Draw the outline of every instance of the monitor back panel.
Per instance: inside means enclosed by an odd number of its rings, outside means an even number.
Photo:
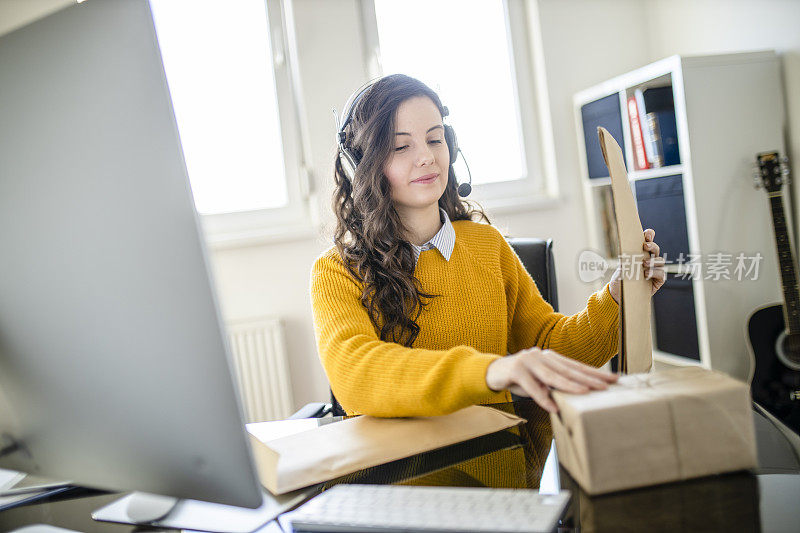
[[[20,439],[28,450],[1,458],[0,465],[105,488],[132,489],[251,506],[261,503],[247,442],[196,213],[193,204],[149,5],[145,0],[109,0],[74,5],[0,38],[0,432],[5,440]]]

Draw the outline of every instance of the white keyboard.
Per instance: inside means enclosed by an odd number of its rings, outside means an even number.
[[[556,495],[542,494],[532,489],[512,489],[371,485],[337,485],[313,499],[288,516],[294,530],[298,532],[354,532],[369,531],[392,532],[453,532],[458,531],[504,533],[549,533],[553,531],[569,500],[569,491],[563,491]]]

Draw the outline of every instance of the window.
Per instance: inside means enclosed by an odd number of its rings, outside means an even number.
[[[525,10],[522,2],[515,0],[373,0],[374,14],[366,13],[365,21],[374,20],[375,31],[365,28],[369,46],[379,54],[380,74],[403,73],[416,77],[435,89],[451,112],[448,121],[455,129],[460,147],[469,164],[477,196],[482,200],[535,195],[544,191],[539,153],[535,105],[530,74],[532,67],[529,57]],[[455,167],[461,182],[467,179],[466,171],[460,158]]]
[[[293,213],[296,219],[302,193],[295,168],[301,166],[297,143],[292,143],[297,129],[283,43],[280,3],[262,0],[151,0],[151,4],[164,66],[196,206],[209,237],[253,230],[257,225],[267,226],[287,221]]]

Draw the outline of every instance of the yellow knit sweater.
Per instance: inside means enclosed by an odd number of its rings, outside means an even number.
[[[454,221],[453,225],[456,235],[455,247],[448,262],[435,248],[420,255],[415,271],[424,292],[437,295],[423,310],[417,322],[421,330],[412,348],[382,340],[360,301],[363,286],[347,272],[336,249],[332,248],[319,257],[313,267],[310,287],[316,335],[320,357],[335,396],[349,414],[365,414],[384,417],[423,416],[446,414],[470,405],[511,401],[510,393],[489,390],[485,378],[488,365],[498,357],[535,346],[546,348],[595,366],[603,364],[617,352],[618,306],[606,288],[591,295],[585,309],[571,317],[557,313],[543,299],[534,282],[510,246],[494,227],[469,221]]]

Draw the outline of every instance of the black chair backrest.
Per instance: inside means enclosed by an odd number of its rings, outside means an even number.
[[[518,238],[509,238],[508,241],[520,259],[523,265],[535,282],[544,300],[551,304],[555,311],[558,311],[557,289],[554,262],[552,251],[552,239]],[[331,391],[332,416],[344,416],[345,412]]]
[[[558,311],[558,303],[556,277],[552,249],[552,239],[518,238],[509,238],[507,240],[519,257],[523,265],[534,280],[545,301],[551,304],[555,311]]]

